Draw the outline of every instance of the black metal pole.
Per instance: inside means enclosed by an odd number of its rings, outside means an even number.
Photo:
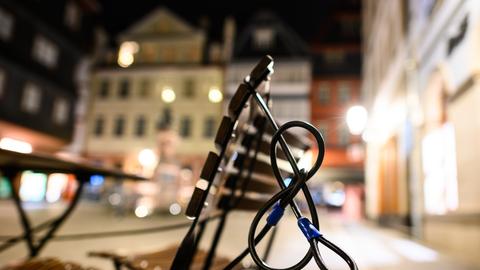
[[[19,215],[22,226],[24,232],[23,239],[26,241],[29,252],[29,256],[30,258],[35,256],[35,249],[34,240],[32,236],[32,231],[30,222],[26,213],[22,205],[19,195],[16,191],[15,187],[14,182],[20,171],[15,168],[11,167],[4,170],[5,174],[9,181],[8,182],[10,185],[12,193],[12,198],[16,207],[17,211]],[[9,247],[12,243],[5,243],[8,245],[3,245],[0,250],[0,251]]]
[[[84,182],[88,181],[88,176],[90,175],[84,174],[77,174],[77,178],[78,186],[76,190],[73,198],[66,210],[55,220],[46,234],[43,238],[41,238],[38,244],[35,248],[35,251],[33,256],[37,256],[39,253],[45,246],[50,239],[53,238],[55,233],[70,215],[77,206],[81,196],[83,190]]]

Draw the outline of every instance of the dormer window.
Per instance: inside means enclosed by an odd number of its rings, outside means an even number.
[[[77,30],[80,28],[81,16],[81,12],[77,4],[72,1],[68,1],[65,7],[64,19],[65,23],[69,28],[73,30]]]
[[[272,46],[275,34],[274,30],[271,28],[264,28],[260,27],[255,30],[254,35],[254,46],[258,49],[266,49],[271,47]]]
[[[34,59],[48,68],[54,68],[56,67],[59,54],[59,50],[57,46],[51,41],[40,35],[37,35],[34,41],[32,54]]]
[[[12,15],[2,8],[0,8],[0,40],[6,41],[10,39],[12,35],[12,34],[14,19]]]

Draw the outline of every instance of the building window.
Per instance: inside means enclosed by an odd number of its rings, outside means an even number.
[[[205,121],[203,135],[206,138],[212,138],[214,135],[216,130],[215,129],[215,118],[212,116],[210,116],[205,119]]]
[[[6,74],[4,70],[0,68],[0,97],[1,99],[3,95],[4,95],[6,86]]]
[[[126,79],[125,79],[120,82],[119,97],[123,99],[127,98],[129,96],[130,86],[130,82]]]
[[[78,30],[80,26],[81,20],[81,12],[78,6],[73,2],[75,1],[68,1],[65,7],[65,15],[64,19],[65,23],[70,29],[74,30]]]
[[[45,66],[49,68],[55,68],[57,64],[58,56],[58,47],[52,42],[41,35],[37,35],[34,41],[32,53],[34,59]]]
[[[0,39],[4,41],[6,41],[10,39],[12,35],[13,31],[13,26],[14,20],[12,15],[5,10],[1,8],[0,9]]]
[[[455,131],[454,127],[451,123],[447,122],[440,126],[429,131],[423,138],[421,144],[423,172],[424,178],[424,202],[425,210],[428,214],[439,215],[444,215],[451,211],[457,210],[459,205],[458,190],[457,157]]]
[[[143,98],[146,98],[150,96],[151,85],[149,80],[145,79],[146,80],[142,80],[140,86],[139,96]]]
[[[34,113],[38,112],[40,108],[41,98],[41,92],[40,88],[36,85],[32,83],[27,83],[25,86],[21,102],[21,106],[22,110],[30,113]]]
[[[160,116],[156,125],[156,128],[159,130],[167,129],[171,127],[172,119],[172,113],[171,108],[167,107],[165,108],[164,108],[162,113]]]
[[[137,118],[135,126],[135,134],[137,137],[141,137],[144,136],[145,132],[146,121],[144,116],[142,115]]]
[[[113,132],[114,136],[119,137],[123,135],[124,134],[125,122],[125,118],[122,116],[117,116],[114,123],[114,128]]]
[[[346,82],[341,82],[339,85],[338,98],[339,102],[343,104],[348,103],[350,100],[350,84]]]
[[[267,28],[263,27],[265,28],[257,28],[254,33],[254,39],[253,37],[254,46],[258,49],[267,49],[271,47],[272,47],[275,34],[274,30],[271,28]]]
[[[184,138],[187,138],[191,136],[191,126],[192,122],[190,117],[186,116],[185,116],[181,119],[180,126],[180,136]]]
[[[327,64],[334,65],[338,65],[342,64],[345,60],[345,53],[341,51],[331,51],[324,54],[324,60]]]
[[[320,104],[328,104],[330,101],[330,89],[329,84],[324,82],[325,83],[321,83],[318,90],[318,100]]]
[[[69,114],[69,104],[67,100],[62,98],[60,98],[55,101],[53,109],[53,117],[54,123],[59,124],[64,124],[67,122]]]
[[[194,87],[194,80],[190,78],[185,80],[184,91],[184,96],[188,98],[193,98],[195,96]]]
[[[101,82],[99,90],[99,97],[104,99],[108,97],[109,93],[110,85],[109,81],[106,79],[105,79]]]
[[[105,120],[104,120],[103,116],[99,116],[95,119],[94,130],[94,135],[98,137],[102,135],[104,131]]]
[[[338,135],[338,144],[343,147],[347,146],[348,142],[349,144],[350,135],[347,127],[343,124],[339,130]]]

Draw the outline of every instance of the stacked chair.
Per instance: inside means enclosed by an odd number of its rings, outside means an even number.
[[[244,269],[239,262],[249,254],[260,269],[275,269],[265,265],[276,229],[286,207],[290,206],[298,220],[300,228],[312,247],[301,261],[288,269],[302,269],[313,257],[321,269],[327,269],[324,265],[317,247],[317,243],[322,243],[342,257],[352,269],[356,269],[355,263],[340,249],[324,238],[318,231],[318,217],[308,189],[305,183],[319,168],[323,160],[324,148],[323,140],[317,130],[305,122],[293,121],[281,126],[274,120],[270,112],[268,82],[273,71],[273,59],[266,55],[256,66],[239,87],[229,103],[227,115],[223,117],[215,138],[216,152],[209,152],[186,211],[187,218],[192,219],[191,226],[179,246],[149,253],[130,256],[123,256],[108,252],[91,252],[89,255],[111,259],[116,269],[141,269],[158,270],[171,269],[175,270]],[[217,254],[217,248],[230,212],[236,210],[257,212],[249,231],[249,246],[236,258],[227,258]],[[308,173],[296,164],[302,156],[311,146],[306,137],[301,137],[287,131],[293,127],[304,128],[314,136],[320,150],[316,162]],[[313,223],[302,215],[293,198],[301,191],[305,194]],[[208,250],[199,250],[199,243],[204,240],[205,227],[215,224],[213,239],[209,240]],[[271,229],[273,232],[261,259],[255,248]],[[271,211],[265,227],[257,234],[256,229],[261,219],[267,212]],[[285,178],[290,178],[289,183],[284,182]],[[279,142],[281,151],[276,150]],[[219,220],[215,223],[211,220]]]

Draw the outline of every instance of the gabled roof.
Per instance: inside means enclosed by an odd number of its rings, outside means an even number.
[[[175,35],[179,35],[192,34],[200,31],[183,19],[179,17],[167,8],[163,7],[158,7],[147,15],[118,35],[120,39],[123,39],[145,37],[166,35],[170,36]]]
[[[277,57],[288,58],[292,58],[305,57],[309,55],[307,46],[297,33],[287,25],[275,14],[269,11],[264,11],[256,14],[254,16],[246,25],[246,26],[235,41],[233,57],[234,60],[238,60],[250,58],[257,58],[267,54]],[[255,36],[258,29],[270,29],[273,33],[273,39],[269,46],[255,46]]]

